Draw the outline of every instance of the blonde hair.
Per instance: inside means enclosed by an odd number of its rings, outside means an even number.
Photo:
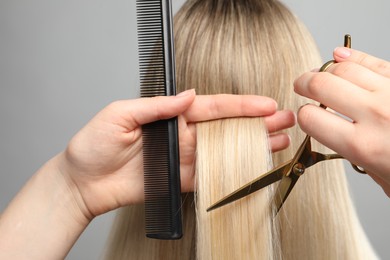
[[[225,195],[271,168],[273,159],[275,165],[290,160],[304,136],[298,127],[288,130],[292,140],[291,148],[271,156],[265,126],[261,118],[240,118],[219,120],[197,124],[196,194],[183,194],[184,228],[184,238],[178,241],[163,241],[146,239],[144,233],[142,204],[121,209],[115,222],[107,254],[107,259],[372,259],[376,257],[360,225],[351,201],[341,161],[331,161],[319,164],[310,169],[302,176],[277,217],[273,219],[270,203],[273,193],[273,186],[257,192],[241,200],[209,213],[205,209]],[[298,75],[322,64],[317,49],[308,31],[288,9],[276,0],[188,0],[176,15],[174,24],[178,91],[194,87],[198,94],[232,93],[237,94],[255,94],[269,96],[277,100],[279,107],[295,110],[308,101],[293,93],[292,82]],[[314,149],[323,152],[330,152],[319,144],[314,144]]]

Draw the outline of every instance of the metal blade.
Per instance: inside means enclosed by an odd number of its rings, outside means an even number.
[[[273,203],[276,207],[275,215],[277,214],[282,206],[301,175],[305,172],[306,161],[311,159],[312,155],[311,150],[311,143],[310,136],[306,134],[306,136],[290,163],[289,166],[284,173],[283,177],[276,191],[274,196]],[[302,170],[299,174],[294,173],[294,166],[300,165]]]
[[[277,206],[276,207],[276,210],[275,215],[279,212],[280,208],[281,208],[292,190],[299,178],[300,177],[294,174],[290,174],[289,176],[284,176],[281,181],[275,193],[273,200],[273,205]]]
[[[273,183],[282,179],[286,170],[291,167],[290,165],[292,160],[290,160],[275,168],[261,176],[252,181],[226,196],[208,208],[207,211],[210,211],[225,205],[242,198]]]

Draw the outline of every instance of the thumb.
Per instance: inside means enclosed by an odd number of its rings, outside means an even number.
[[[161,96],[149,98],[142,98],[134,100],[129,100],[123,115],[128,114],[125,117],[130,124],[129,128],[130,127],[134,129],[135,128],[141,125],[160,120],[164,119],[168,119],[176,116],[184,112],[193,103],[196,94],[194,89],[190,89],[181,93],[176,96]]]

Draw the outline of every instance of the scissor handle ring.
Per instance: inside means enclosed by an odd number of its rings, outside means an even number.
[[[363,174],[367,174],[365,170],[361,166],[357,166],[357,165],[351,163],[351,164],[353,168],[353,169],[359,173]]]
[[[336,62],[335,60],[331,60],[322,65],[319,71],[321,72],[325,72],[330,66],[336,63]]]

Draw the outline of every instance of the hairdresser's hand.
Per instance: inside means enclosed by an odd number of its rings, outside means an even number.
[[[334,50],[334,58],[338,63],[333,65],[325,72],[307,72],[295,81],[294,86],[297,93],[320,102],[351,119],[351,122],[333,113],[312,105],[305,106],[300,109],[298,115],[298,122],[303,130],[325,145],[337,152],[353,163],[363,167],[377,183],[381,185],[388,196],[390,196],[390,69],[390,63],[351,49],[341,47]]]
[[[154,121],[178,116],[180,141],[182,188],[188,191],[193,185],[196,128],[194,123],[209,120],[229,117],[264,116],[270,132],[281,130],[294,124],[295,120],[292,111],[276,112],[276,102],[269,98],[256,96],[218,95],[212,96],[195,96],[195,91],[187,91],[178,96],[150,98],[114,102],[99,113],[72,139],[66,150],[42,166],[17,195],[0,217],[0,259],[64,259],[72,246],[93,217],[118,207],[143,201],[143,176],[141,134],[141,125]],[[290,144],[287,135],[275,134],[272,138],[272,145],[275,150],[282,149]]]
[[[85,215],[90,218],[121,206],[139,202],[143,200],[143,176],[141,130],[141,125],[154,121],[173,117],[178,115],[179,126],[182,192],[193,189],[194,166],[196,129],[194,123],[228,117],[259,116],[268,116],[265,120],[271,133],[295,125],[295,119],[293,113],[289,111],[276,112],[276,102],[269,98],[256,96],[221,95],[209,96],[195,96],[195,92],[191,90],[174,97],[158,97],[114,102],[99,113],[71,140],[67,149],[62,155],[60,167],[61,171],[68,181],[70,186],[77,187],[75,191]],[[288,136],[284,134],[275,134],[271,139],[273,150],[279,150],[288,146],[289,142]]]

